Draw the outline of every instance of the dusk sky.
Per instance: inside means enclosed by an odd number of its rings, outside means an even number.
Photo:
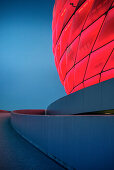
[[[66,94],[63,87],[60,82],[58,74],[55,67],[54,58],[52,51],[52,31],[51,27],[52,21],[52,15],[54,0],[16,0],[1,0],[0,3],[0,109],[12,110],[17,109],[45,109],[48,105]]]

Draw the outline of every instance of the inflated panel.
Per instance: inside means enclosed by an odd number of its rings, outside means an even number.
[[[63,82],[64,81],[66,73],[66,67],[67,69],[66,64],[66,52],[65,52],[61,60],[60,59],[59,68],[60,73],[61,71],[60,78]]]
[[[71,28],[69,40],[69,44],[70,43],[80,34],[85,22],[90,9],[92,4],[92,0],[91,1],[89,0],[87,1],[85,1],[80,8],[76,11],[74,16],[73,17]]]
[[[103,16],[94,23],[87,29],[82,32],[80,39],[79,48],[78,46],[78,51],[77,55],[76,62],[78,62],[91,52],[92,48],[97,36],[103,21],[105,16]]]
[[[71,19],[68,24],[67,24],[65,28],[62,32],[60,39],[60,55],[62,56],[69,44],[68,38],[70,34],[71,27],[72,21],[72,19]]]
[[[92,8],[89,13],[88,17],[84,26],[84,30],[86,28],[101,16],[106,12],[107,12],[111,5],[113,1],[114,0],[94,0],[94,2]]]
[[[114,4],[113,0],[56,0],[53,10],[52,33],[53,47],[53,51],[55,58],[55,62],[60,78],[61,83],[64,85],[66,93],[69,94],[84,88],[109,79],[114,78],[114,53],[113,51],[114,45],[113,41],[114,37]]]
[[[113,50],[110,56],[109,57],[109,58],[105,66],[104,67],[103,71],[108,71],[106,70],[113,69],[114,67],[114,50]]]
[[[55,55],[57,63],[59,64],[61,56],[60,55],[60,40],[59,40],[56,46],[55,51]]]
[[[73,93],[84,88],[84,84],[82,83],[80,84],[74,88],[71,92],[72,93]]]
[[[111,43],[110,43],[105,46],[104,46],[98,50],[94,52],[90,55],[90,57],[86,73],[84,80],[85,80],[96,75],[97,74],[101,73],[102,70],[104,66],[108,59],[108,58],[110,55],[112,51],[114,44],[112,41]]]
[[[75,62],[76,58],[77,50],[79,41],[79,37],[77,37],[74,41],[67,49],[66,58],[67,72],[72,68]]]
[[[84,87],[86,87],[99,83],[100,79],[100,74],[97,75],[85,81],[84,82]]]
[[[108,13],[103,25],[100,32],[95,44],[94,48],[92,49],[95,50],[100,47],[104,45],[113,40],[114,40],[114,8],[112,9],[108,12]]]
[[[83,82],[84,76],[88,61],[89,57],[88,55],[86,58],[85,58],[80,62],[75,65],[74,78],[74,85],[76,86],[82,82]]]
[[[105,72],[103,72],[102,71],[101,76],[100,82],[113,78],[114,78],[114,69],[112,69]]]
[[[57,25],[56,23],[57,26],[56,39],[57,41],[59,37],[62,30],[72,15],[75,10],[75,8],[71,5],[69,5],[71,4],[67,1],[64,6],[60,13],[60,15],[58,16]]]
[[[112,8],[114,6],[114,2],[113,1]]]
[[[67,94],[71,92],[74,86],[74,66],[73,69],[70,70],[66,76],[64,83],[65,90]]]

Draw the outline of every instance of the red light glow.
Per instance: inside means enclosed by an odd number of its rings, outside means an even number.
[[[64,85],[66,93],[69,94],[84,88],[98,83],[109,79],[114,78],[114,50],[113,52],[114,44],[114,4],[113,0],[61,0],[55,0],[55,4],[53,10],[52,33],[53,47],[53,51],[55,58],[55,62],[60,79],[61,83]]]

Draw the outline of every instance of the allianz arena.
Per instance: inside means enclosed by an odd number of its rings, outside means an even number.
[[[3,148],[1,159],[3,156],[4,161],[0,160],[0,169],[3,168],[1,164],[6,165],[6,161],[18,166],[11,168],[4,168],[4,170],[14,169],[18,170],[22,169],[29,170],[35,169],[46,170],[96,170],[114,170],[114,50],[113,52],[114,44],[113,40],[114,38],[114,0],[55,0],[55,4],[53,10],[52,33],[53,47],[53,52],[56,66],[60,79],[60,80],[64,87],[67,95],[49,104],[46,109],[24,109],[8,111],[0,110],[0,115],[1,143],[0,152]],[[44,98],[44,92],[40,96],[42,101]],[[46,154],[46,158],[45,158],[38,152]],[[28,93],[26,97],[30,98],[31,97]],[[57,90],[53,84],[54,90]],[[42,160],[42,165],[40,164],[40,160]],[[53,159],[53,163],[49,161]],[[47,84],[45,84],[48,91]],[[38,99],[37,102],[41,102]],[[21,139],[22,136],[25,139]]]
[[[55,62],[56,66],[61,82],[64,86],[66,93],[69,94],[84,88],[101,82],[109,79],[114,78],[114,50],[113,52],[114,44],[113,40],[114,38],[114,4],[113,0],[61,0],[56,0],[53,11],[52,35],[53,43],[53,51],[55,58]]]

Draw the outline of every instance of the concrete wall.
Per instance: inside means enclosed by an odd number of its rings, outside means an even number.
[[[62,98],[56,101],[48,106],[46,114],[63,114],[61,115],[65,114],[65,115],[82,113],[100,111],[105,110],[109,110],[114,109],[114,78],[109,80],[108,80],[98,84],[88,87],[76,92]]]
[[[11,122],[16,131],[34,145],[41,150],[54,159],[61,163],[66,167],[70,169],[85,170],[114,170],[114,116],[109,115],[99,116],[80,116],[76,115],[66,116],[59,115],[53,116],[43,115],[39,116],[35,115],[28,115],[13,113],[11,113]]]

